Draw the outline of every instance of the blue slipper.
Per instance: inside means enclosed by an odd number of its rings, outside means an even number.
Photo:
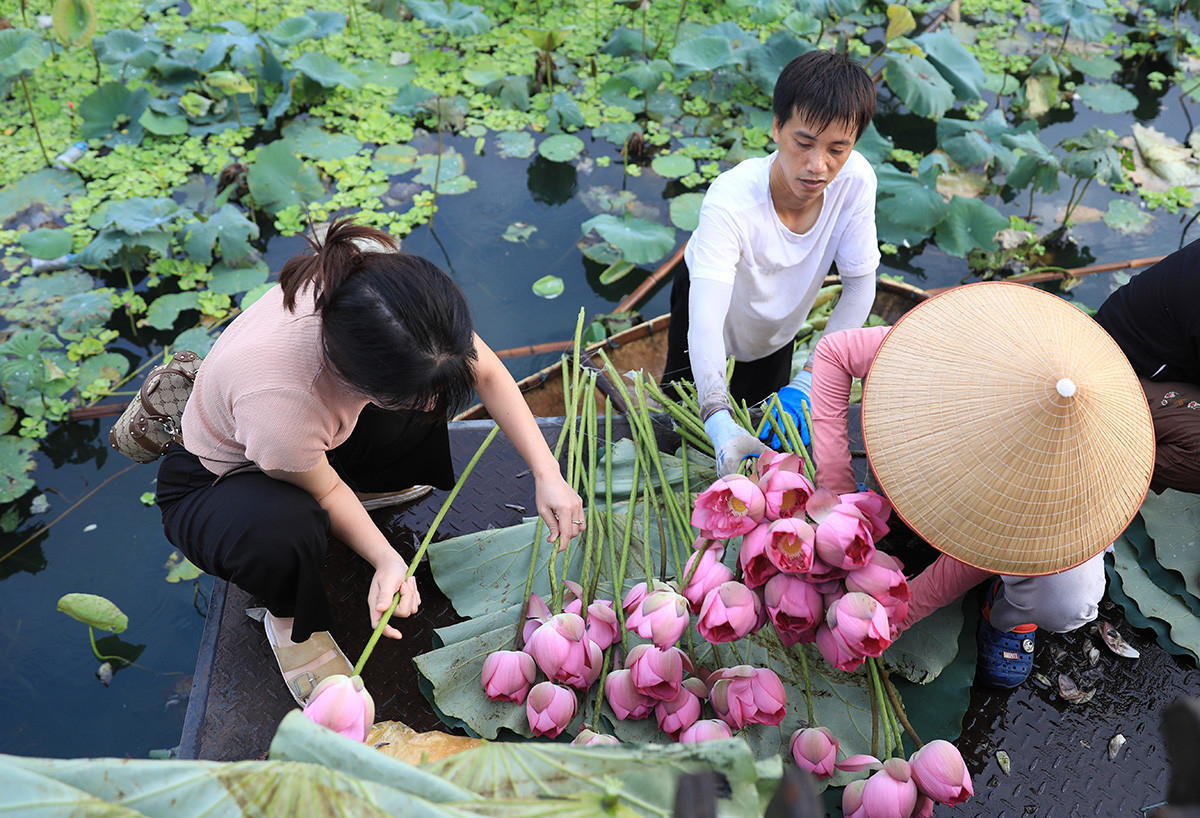
[[[991,605],[1001,582],[998,578],[988,590],[984,600],[977,632],[977,664],[976,681],[984,686],[1005,689],[1019,687],[1032,673],[1036,633],[1036,626],[1032,624],[1020,625],[1012,631],[1002,631],[993,626],[989,620]]]

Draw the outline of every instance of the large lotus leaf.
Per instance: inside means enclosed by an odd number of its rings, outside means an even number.
[[[164,50],[165,45],[161,39],[144,31],[134,31],[127,29],[117,29],[109,32],[93,41],[97,57],[100,62],[111,65],[128,66],[146,68],[154,64]]]
[[[963,624],[962,605],[952,604],[941,608],[911,626],[885,652],[883,658],[887,664],[909,681],[919,684],[925,684],[935,679],[954,659],[958,652],[958,640]]]
[[[480,34],[489,30],[493,23],[480,6],[469,5],[455,0],[449,3],[438,0],[403,0],[414,16],[431,26],[439,26],[456,36],[468,36]]]
[[[292,62],[292,67],[325,88],[344,87],[348,89],[356,89],[361,87],[362,81],[360,77],[333,58],[318,52],[307,52]]]
[[[0,435],[0,503],[9,503],[15,501],[35,486],[30,475],[37,466],[33,456],[37,448],[32,440],[14,435]]]
[[[1154,585],[1174,597],[1183,601],[1194,615],[1200,617],[1200,599],[1188,590],[1186,575],[1165,567],[1158,558],[1156,545],[1147,532],[1143,518],[1139,516],[1127,528],[1124,535],[1135,550],[1139,565]]]
[[[947,212],[948,206],[936,190],[923,184],[917,177],[886,164],[877,169],[878,191],[876,215],[879,238],[883,241],[899,244],[906,242],[914,245],[928,237]]]
[[[781,19],[792,9],[791,3],[783,0],[730,0],[730,7],[748,15],[751,21],[760,25],[771,23]]]
[[[949,204],[946,216],[936,227],[935,238],[939,248],[951,255],[963,258],[973,249],[995,250],[995,234],[1009,226],[1009,220],[991,205],[980,200],[955,196]]]
[[[233,295],[248,292],[266,283],[269,278],[269,271],[265,262],[260,260],[252,266],[244,267],[231,267],[221,263],[213,266],[210,271],[212,278],[208,281],[207,289],[212,292]]]
[[[118,82],[110,82],[103,85],[80,101],[78,110],[81,121],[80,132],[85,139],[94,139],[116,132],[117,141],[138,144],[145,130],[139,120],[150,98],[149,90],[143,87],[133,90]]]
[[[568,162],[577,157],[585,148],[584,142],[578,137],[568,134],[557,134],[548,137],[538,145],[538,154],[551,162]]]
[[[672,224],[679,229],[689,233],[694,231],[698,225],[699,212],[703,201],[703,194],[693,192],[679,195],[671,198],[669,211]]]
[[[134,197],[105,203],[89,220],[88,225],[96,229],[113,228],[134,236],[168,226],[177,216],[188,215],[173,199],[162,197]]]
[[[550,107],[547,112],[547,133],[554,133],[582,128],[586,123],[582,112],[574,98],[569,94],[562,92],[556,92],[552,97]]]
[[[876,127],[874,122],[870,122],[863,134],[855,144],[855,150],[862,154],[875,168],[884,164],[890,156],[895,144],[890,136],[883,136]]]
[[[296,156],[294,146],[286,140],[278,140],[259,148],[247,175],[248,186],[255,201],[273,213],[292,204],[305,205],[315,200],[325,192],[315,169],[307,166]]]
[[[335,133],[325,130],[323,121],[317,118],[294,119],[283,128],[282,136],[292,142],[300,155],[317,161],[345,159],[356,154],[362,149],[363,143],[349,134]]]
[[[316,32],[312,35],[314,39],[321,39],[346,30],[346,14],[340,11],[324,11],[309,9],[305,11],[305,16],[313,20],[317,26]]]
[[[37,325],[54,326],[58,321],[58,308],[64,298],[93,291],[95,283],[91,275],[79,270],[70,269],[39,276],[27,276],[20,278],[16,285],[0,289],[0,316],[13,325]]]
[[[421,104],[438,96],[434,92],[414,84],[410,84],[400,89],[389,108],[390,112],[405,116],[413,116],[423,108]]]
[[[105,228],[95,235],[90,242],[76,254],[73,260],[76,264],[84,266],[96,266],[107,267],[110,259],[123,248],[132,246],[134,238],[123,231],[112,228]]]
[[[220,244],[221,258],[230,262],[243,259],[253,251],[250,241],[259,237],[259,226],[247,218],[237,206],[226,203],[213,216],[185,225],[182,232],[184,236],[183,244],[189,258],[193,261],[207,265],[212,263],[214,249]]]
[[[653,37],[638,31],[621,26],[616,28],[605,43],[599,48],[600,52],[617,57],[643,56],[648,53],[654,53],[658,47],[658,43]]]
[[[535,799],[552,799],[555,815],[571,816],[632,815],[672,815],[679,776],[719,769],[728,788],[722,793],[721,814],[744,816],[761,814],[758,791],[760,773],[745,742],[732,739],[683,745],[580,747],[551,742],[487,743],[421,766],[449,781],[496,801]],[[611,782],[621,782],[613,791],[616,803],[602,808],[600,801],[610,792]]]
[[[67,230],[44,228],[34,230],[20,234],[19,239],[21,246],[30,256],[40,259],[54,259],[69,253],[73,246],[73,237]]]
[[[1134,94],[1122,87],[1113,83],[1102,83],[1100,84],[1082,84],[1077,87],[1076,92],[1083,103],[1093,110],[1101,113],[1112,114],[1126,113],[1134,110],[1138,105],[1138,99]]]
[[[424,154],[418,157],[414,164],[420,170],[413,179],[415,183],[432,186],[436,184],[439,188],[461,176],[465,171],[465,159],[452,147],[447,147],[439,157],[435,154]]]
[[[1189,651],[1200,660],[1200,618],[1196,617],[1183,600],[1158,587],[1138,562],[1137,553],[1128,539],[1123,536],[1114,541],[1114,567],[1121,577],[1123,591],[1133,601],[1144,616],[1157,619],[1167,624],[1169,637],[1173,643]]]
[[[677,44],[670,52],[671,60],[677,68],[686,74],[699,72],[708,73],[725,66],[738,63],[728,39],[717,36],[705,35],[691,38]]]
[[[644,93],[657,89],[671,73],[671,64],[665,60],[658,59],[649,61],[637,61],[622,70],[614,76],[626,80]]]
[[[1109,80],[1118,72],[1122,70],[1122,66],[1119,61],[1099,54],[1077,54],[1073,53],[1069,55],[1071,66],[1085,75],[1101,80]]]
[[[70,199],[83,193],[85,189],[82,181],[77,173],[57,168],[44,168],[35,172],[21,177],[8,186],[0,189],[0,222],[6,221],[20,211],[34,204],[41,204],[52,210],[58,209]]]
[[[400,174],[412,169],[418,154],[417,149],[411,145],[393,144],[379,145],[375,151],[371,166],[374,169],[389,175]],[[532,143],[532,136],[527,135]]]
[[[648,264],[660,260],[675,247],[675,232],[673,227],[637,218],[621,218],[608,214],[600,214],[584,222],[581,229],[585,233],[594,230],[606,241],[619,249],[626,260],[638,264]]]
[[[199,305],[198,293],[191,291],[177,293],[170,293],[157,297],[148,307],[145,320],[148,325],[159,330],[166,330],[171,329],[182,312],[189,309],[198,309]]]
[[[0,30],[0,87],[21,75],[26,75],[36,69],[44,60],[48,53],[49,47],[45,40],[33,32],[26,29],[12,27]]]
[[[146,130],[155,135],[164,136],[177,136],[187,133],[189,127],[187,118],[181,114],[173,115],[167,115],[159,113],[154,110],[147,108],[139,118],[139,122]]]
[[[316,20],[306,15],[284,19],[262,36],[283,47],[288,48],[310,38],[317,36],[318,25]]]
[[[80,622],[95,628],[115,633],[123,633],[128,627],[128,618],[117,606],[105,597],[86,593],[68,593],[60,598],[57,604],[57,609]]]
[[[695,169],[695,161],[688,155],[681,153],[669,153],[657,156],[651,163],[651,169],[659,175],[667,179],[677,179],[692,173]]]
[[[496,134],[495,139],[499,156],[506,158],[528,158],[532,156],[536,148],[535,140],[532,134],[527,131],[507,131]]]
[[[795,5],[798,11],[810,17],[826,18],[831,17],[842,17],[858,11],[864,5],[864,0],[796,0]]]
[[[954,90],[950,84],[930,62],[916,54],[888,51],[884,78],[887,85],[914,114],[937,120],[953,106],[955,99]]]
[[[213,36],[201,62],[202,70],[208,70],[224,61],[226,53],[233,67],[244,67],[259,57],[259,49],[266,45],[257,33],[250,32],[244,24],[235,20],[227,20],[217,24],[228,33]]]
[[[490,55],[485,55],[464,66],[463,77],[473,86],[485,89],[489,86],[503,79],[508,73],[500,62]]]
[[[169,354],[183,350],[189,350],[193,351],[202,357],[206,356],[211,349],[216,339],[209,330],[202,327],[192,327],[180,333],[164,350]],[[251,302],[244,300],[239,306],[244,310]]]
[[[1148,493],[1140,511],[1148,535],[1153,541],[1153,547],[1159,561],[1164,567],[1176,572],[1185,579],[1187,592],[1200,599],[1200,496],[1169,489],[1160,494]]]
[[[1095,178],[1109,185],[1120,184],[1124,179],[1121,153],[1117,150],[1118,140],[1114,134],[1092,126],[1081,137],[1062,140],[1062,145],[1069,151],[1062,164],[1064,171],[1079,179]]]
[[[98,355],[91,356],[80,362],[77,377],[78,383],[86,385],[100,379],[107,380],[111,383],[116,383],[128,373],[130,366],[129,359],[120,353],[112,352],[106,352]]]
[[[1113,199],[1109,203],[1103,217],[1104,224],[1120,233],[1128,235],[1145,232],[1153,221],[1152,215],[1128,199]]]
[[[416,815],[434,818],[464,818],[468,814],[449,806],[439,806],[419,796],[316,764],[276,761],[211,762],[116,759],[46,759],[0,756],[0,780],[6,782],[3,797],[5,806],[28,807],[35,814],[80,814],[117,817],[190,814],[231,815],[320,815],[335,818],[382,818],[393,815]],[[48,797],[55,799],[50,805],[37,799]]]
[[[943,28],[936,31],[924,33],[914,39],[925,52],[928,60],[952,86],[956,99],[962,101],[968,101],[982,98],[986,89],[986,81],[984,72],[976,57],[947,29]]]
[[[1002,171],[1008,171],[1015,165],[1017,158],[1006,141],[1013,133],[1012,125],[1008,124],[1002,111],[994,110],[986,117],[976,121],[943,118],[937,122],[937,143],[955,162],[966,168],[988,164],[994,161]]]
[[[1053,192],[1059,188],[1059,178],[1060,160],[1040,140],[1034,132],[1023,132],[1003,137],[1003,141],[1018,157],[1016,163],[1005,177],[1005,183],[1015,189],[1020,190],[1032,183],[1036,189],[1046,192]]]
[[[1042,0],[1040,7],[1041,17],[1044,22],[1056,26],[1069,27],[1069,33],[1087,42],[1099,42],[1112,30],[1113,19],[1104,0]]]
[[[1164,650],[1173,655],[1191,657],[1194,655],[1190,651],[1175,644],[1170,638],[1168,625],[1158,620],[1146,617],[1139,610],[1136,603],[1124,593],[1121,576],[1116,570],[1113,557],[1109,555],[1105,558],[1108,580],[1107,593],[1114,603],[1118,604],[1123,610],[1127,623],[1133,627],[1150,630],[1155,634],[1157,644]]]
[[[62,338],[72,340],[80,337],[104,326],[112,315],[112,301],[109,292],[102,290],[91,291],[65,297],[58,309],[59,324],[57,330]]]
[[[758,88],[768,95],[772,94],[775,82],[783,69],[794,58],[814,48],[812,43],[788,31],[774,32],[767,41],[751,49],[747,54],[748,74]]]

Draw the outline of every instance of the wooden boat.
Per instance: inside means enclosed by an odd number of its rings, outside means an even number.
[[[664,314],[615,334],[604,340],[587,346],[581,353],[581,365],[600,371],[602,367],[600,352],[604,353],[619,372],[643,370],[658,381],[665,367],[669,315]],[[561,362],[557,362],[519,381],[518,385],[536,417],[562,417],[565,411]],[[877,282],[876,295],[872,312],[890,325],[914,305],[930,297],[926,291],[905,283],[881,278]],[[605,394],[609,396],[618,411],[625,410],[618,391],[602,373],[597,381],[596,401],[602,413]],[[457,416],[454,420],[478,420],[490,417],[482,404],[475,404]],[[838,278],[831,276],[825,280],[825,285],[838,284]]]

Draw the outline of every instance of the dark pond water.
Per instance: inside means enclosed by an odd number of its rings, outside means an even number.
[[[168,583],[165,564],[173,551],[160,532],[157,510],[141,504],[138,496],[153,489],[155,467],[131,465],[106,449],[107,420],[64,425],[53,433],[39,458],[37,481],[47,507],[32,508],[33,494],[15,504],[21,521],[17,532],[0,536],[0,752],[52,757],[105,756],[140,757],[178,745],[211,579]],[[607,287],[598,284],[601,266],[581,259],[579,224],[592,215],[585,205],[587,190],[601,185],[632,191],[643,205],[659,209],[664,223],[669,187],[647,170],[640,178],[624,176],[614,147],[603,141],[588,141],[588,152],[574,166],[473,155],[474,140],[446,138],[467,160],[467,171],[479,187],[460,196],[442,196],[432,226],[421,228],[405,240],[405,249],[429,257],[449,272],[469,296],[479,333],[495,350],[571,338],[580,307],[589,316],[610,312],[646,273],[645,269]],[[94,675],[99,663],[92,655],[86,627],[56,611],[56,600],[70,591],[106,595],[130,617],[123,646],[101,642],[102,649],[141,650],[134,666],[120,670],[107,688]],[[1159,215],[1148,232],[1135,236],[1116,235],[1100,222],[1079,224],[1071,231],[1078,244],[1058,262],[1067,267],[1164,254],[1178,247],[1182,227],[1177,216]],[[965,261],[923,248],[884,258],[883,270],[926,288],[953,285],[968,276]],[[1176,90],[1135,113],[1174,138],[1184,139],[1191,126]],[[1051,145],[1094,124],[1125,134],[1137,116],[1089,116],[1046,124],[1042,139]],[[1074,288],[1075,299],[1096,308],[1123,274],[1097,274]],[[304,245],[299,238],[274,238],[266,248],[272,270]],[[548,273],[562,277],[566,291],[554,301],[533,295],[530,285]],[[557,354],[510,359],[509,366],[518,379],[554,361]],[[1034,211],[1050,225],[1068,190],[1036,198]],[[648,317],[667,311],[668,280],[638,307]],[[500,239],[506,227],[519,220],[538,228],[524,244]],[[1094,184],[1082,204],[1103,210],[1114,193]],[[994,203],[1006,213],[1024,213],[1028,202]],[[49,531],[29,538],[60,515]],[[613,160],[607,168],[595,162],[604,155]]]

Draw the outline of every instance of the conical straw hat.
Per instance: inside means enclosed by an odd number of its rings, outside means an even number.
[[[886,334],[864,382],[862,421],[867,454],[882,488],[908,526],[943,553],[976,567],[1006,575],[1043,575],[1075,566],[1100,552],[1126,528],[1145,497],[1153,469],[1155,452],[1153,428],[1144,392],[1118,345],[1091,318],[1061,298],[1026,285],[988,281],[954,288],[913,308]]]

